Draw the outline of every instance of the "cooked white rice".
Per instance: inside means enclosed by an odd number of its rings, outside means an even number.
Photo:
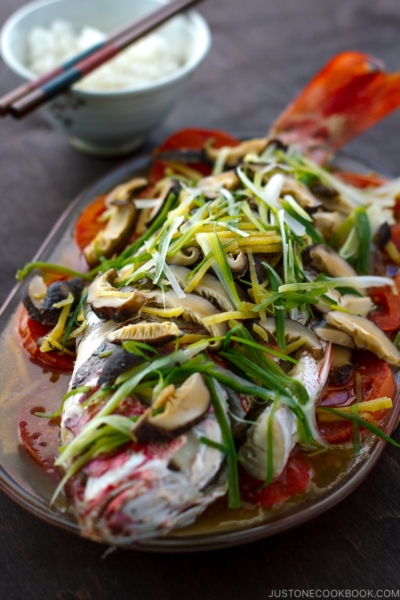
[[[80,89],[106,91],[139,88],[161,79],[183,66],[187,59],[187,51],[183,43],[170,23],[135,43],[103,66],[98,68],[74,86]],[[103,40],[107,35],[103,32],[88,25],[77,33],[70,22],[55,19],[48,28],[36,27],[29,32],[27,43],[27,67],[38,75],[42,75],[77,54]]]

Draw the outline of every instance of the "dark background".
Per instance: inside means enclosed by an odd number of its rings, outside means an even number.
[[[388,447],[375,470],[352,496],[324,515],[305,525],[278,537],[234,549],[193,555],[154,555],[119,551],[102,560],[104,548],[53,528],[31,516],[0,493],[0,599],[82,599],[107,598],[142,600],[162,599],[191,600],[232,599],[265,600],[273,589],[398,589],[400,582],[400,451]],[[214,42],[210,54],[195,76],[184,98],[153,138],[153,144],[177,128],[194,126],[263,133],[278,114],[322,64],[335,53],[348,49],[365,51],[383,59],[390,70],[400,69],[400,2],[395,0],[209,0],[200,8],[212,27]],[[57,218],[76,194],[119,162],[87,158],[71,149],[63,135],[52,130],[37,113],[22,122],[5,120],[0,123],[0,301],[4,300],[13,286],[15,270],[32,257]],[[351,145],[352,150],[378,162],[395,172],[400,173],[400,111]],[[0,69],[0,94],[16,86],[17,80],[2,63]],[[19,0],[0,0],[0,24],[23,3]]]

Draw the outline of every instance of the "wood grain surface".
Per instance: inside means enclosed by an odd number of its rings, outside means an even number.
[[[103,560],[103,547],[53,528],[33,517],[0,493],[0,598],[5,600],[22,599],[88,600],[92,599],[173,600],[266,600],[273,590],[357,590],[400,589],[400,450],[387,448],[377,467],[357,491],[338,506],[310,523],[277,537],[235,549],[190,555],[155,555],[118,551]],[[200,9],[211,25],[214,41],[210,54],[193,79],[186,95],[150,142],[155,143],[173,130],[189,125],[246,132],[264,132],[275,117],[329,57],[341,50],[354,49],[368,52],[382,59],[391,70],[400,69],[400,2],[396,0],[209,0]],[[0,303],[13,287],[15,271],[33,256],[52,225],[76,194],[119,162],[86,157],[72,150],[64,136],[51,129],[39,113],[21,122],[6,120],[0,121]],[[400,111],[351,145],[352,150],[400,173]],[[2,63],[0,69],[0,94],[10,90],[18,81]],[[0,24],[23,3],[19,0],[0,0]]]

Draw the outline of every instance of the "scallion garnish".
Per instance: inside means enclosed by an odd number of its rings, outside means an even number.
[[[273,431],[274,419],[275,413],[278,407],[279,401],[279,396],[277,395],[274,400],[268,417],[267,430],[267,469],[265,481],[263,487],[267,486],[272,482],[273,478],[274,447],[273,442]]]
[[[364,206],[354,210],[354,218],[355,226],[358,236],[359,241],[358,254],[356,263],[357,267],[357,272],[361,275],[367,275],[369,272],[370,252],[372,235],[371,234],[371,228],[367,212]]]
[[[88,273],[84,273],[76,271],[67,267],[55,264],[38,261],[37,262],[27,263],[23,269],[17,271],[16,278],[18,281],[22,281],[26,277],[35,269],[39,269],[44,272],[54,272],[81,278],[87,281],[92,281],[98,271],[97,269],[93,270]]]
[[[206,382],[211,394],[211,401],[217,421],[220,427],[224,444],[226,448],[228,479],[228,507],[233,509],[240,508],[240,497],[236,450],[230,425],[226,414],[223,408],[215,387],[214,381],[212,377],[206,377]]]
[[[285,314],[283,300],[280,298],[275,301],[274,307],[275,306],[276,335],[278,346],[282,349],[286,349],[285,326]],[[279,289],[283,284],[282,280],[276,272],[271,265],[264,261],[262,263],[267,270],[270,280],[271,288],[275,293],[279,293]]]

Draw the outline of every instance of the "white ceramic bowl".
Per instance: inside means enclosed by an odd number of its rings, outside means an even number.
[[[58,128],[66,133],[74,147],[91,154],[109,156],[125,154],[141,145],[149,133],[166,117],[182,94],[188,80],[207,54],[211,41],[210,31],[205,21],[198,13],[191,12],[186,15],[177,16],[173,25],[187,47],[187,61],[182,67],[156,82],[137,89],[103,92],[74,89],[48,103],[43,110],[47,117]],[[88,24],[106,32],[110,32],[139,17],[157,8],[164,1],[160,0],[46,0],[28,4],[12,15],[3,26],[1,33],[1,54],[7,65],[25,81],[36,77],[25,65],[26,41],[29,31],[36,26],[48,26],[54,19],[62,19],[71,22],[77,30]]]

